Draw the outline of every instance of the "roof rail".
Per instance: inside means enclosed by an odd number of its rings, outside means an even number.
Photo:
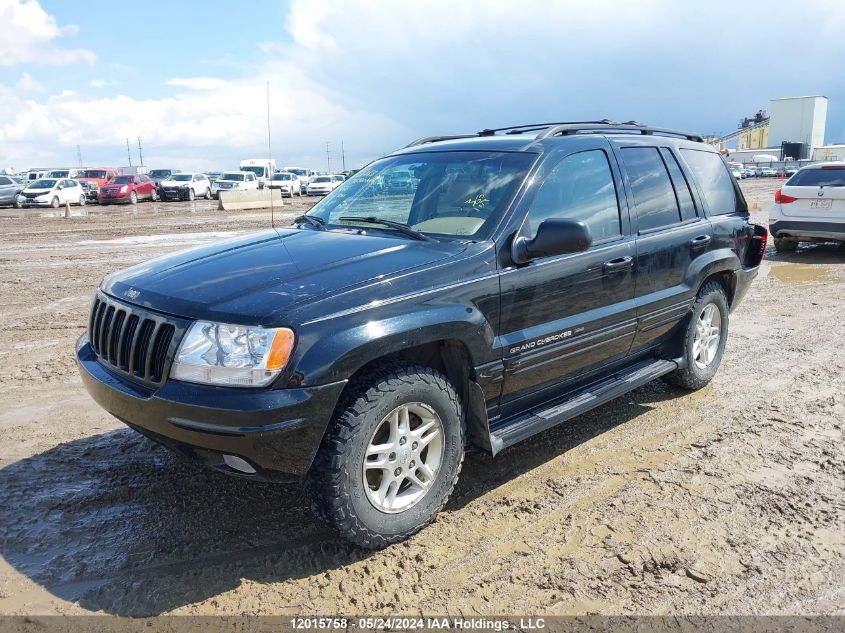
[[[555,126],[564,125],[612,124],[616,124],[616,122],[606,119],[594,121],[580,121],[558,122],[541,123],[520,125],[485,129],[478,132],[478,136],[491,136],[498,132],[504,131],[508,134],[520,134],[533,131],[542,130]]]
[[[477,136],[476,134],[462,134],[458,135],[447,135],[423,137],[416,140],[403,147],[404,149],[420,145],[442,141],[466,138],[471,138]]]
[[[602,122],[583,124],[562,124],[549,127],[538,134],[535,139],[539,140],[559,135],[565,136],[581,133],[623,132],[630,133],[637,133],[643,135],[653,135],[674,136],[697,142],[703,142],[703,137],[697,134],[671,129],[653,127],[634,121],[629,121],[624,123]]]

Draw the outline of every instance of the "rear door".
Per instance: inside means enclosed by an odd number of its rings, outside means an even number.
[[[501,299],[500,343],[503,348],[505,377],[502,393],[502,415],[506,416],[542,402],[593,370],[623,358],[627,354],[634,336],[636,321],[633,303],[635,244],[630,232],[620,174],[607,141],[599,137],[583,141],[578,149],[552,163],[544,173],[537,176],[543,180],[532,200],[526,201],[529,238],[533,238],[540,223],[545,219],[559,217],[584,221],[591,229],[594,243],[588,251],[536,259],[524,265],[503,270],[500,277]]]
[[[840,222],[845,221],[845,165],[823,165],[816,167],[805,167],[789,179],[782,188],[780,201],[782,214],[787,217],[808,218],[824,221],[828,219]]]
[[[704,216],[694,198],[688,176],[670,147],[620,143],[617,150],[631,207],[631,223],[636,235],[636,278],[635,297],[638,322],[636,335],[631,350],[631,354],[643,354],[663,341],[665,337],[687,314],[697,289],[691,286],[688,274],[693,260],[705,254],[712,246],[713,234],[711,224]],[[726,168],[726,176],[732,178]]]

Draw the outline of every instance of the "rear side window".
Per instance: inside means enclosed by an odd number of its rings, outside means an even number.
[[[792,176],[785,184],[786,186],[839,187],[845,187],[845,167],[834,167],[813,168],[806,168],[802,169]]]
[[[8,185],[12,184],[12,180],[6,177],[0,176],[0,185]]]
[[[529,216],[531,238],[535,236],[540,223],[549,218],[565,218],[583,222],[590,227],[594,243],[621,235],[619,211],[615,186],[606,154],[601,150],[590,150],[568,156],[560,161],[545,179],[531,205]]]
[[[628,147],[621,150],[622,161],[628,176],[634,199],[638,230],[642,231],[679,223],[681,219],[680,212],[674,189],[665,165],[656,147]]]
[[[740,199],[737,195],[735,179],[730,173],[726,164],[719,154],[699,150],[681,149],[681,154],[689,166],[701,189],[711,215],[729,214],[738,211],[745,211],[744,204],[740,204]]]
[[[661,153],[670,175],[683,221],[694,219],[697,215],[696,208],[694,203],[689,185],[675,156],[669,149],[661,148]]]

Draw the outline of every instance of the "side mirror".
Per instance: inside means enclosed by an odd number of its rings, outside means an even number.
[[[532,240],[522,237],[515,237],[512,248],[512,257],[516,263],[523,264],[537,258],[580,252],[587,250],[592,245],[592,237],[589,227],[583,222],[559,218],[551,218],[542,222],[538,228],[536,236]]]

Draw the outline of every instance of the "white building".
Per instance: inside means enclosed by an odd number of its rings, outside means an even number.
[[[804,143],[806,148],[806,157],[813,156],[813,150],[824,145],[824,138],[828,101],[827,97],[821,96],[804,96],[773,99],[770,102],[769,117],[768,146],[774,148],[779,148],[783,142]]]

